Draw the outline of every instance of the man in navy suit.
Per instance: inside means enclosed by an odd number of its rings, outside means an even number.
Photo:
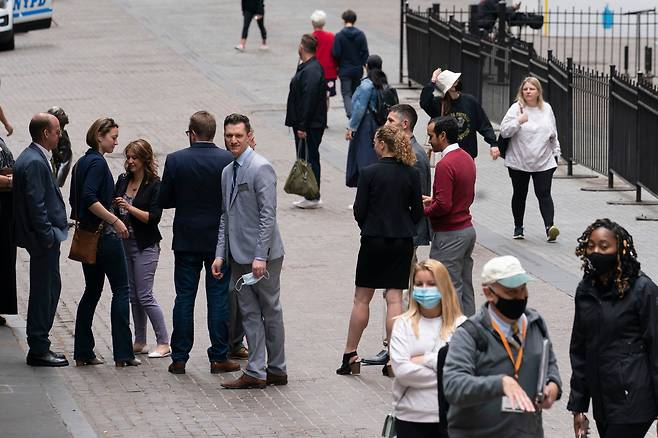
[[[25,248],[30,256],[30,284],[26,331],[29,350],[27,357],[27,364],[33,366],[68,366],[68,360],[61,354],[55,353],[50,350],[49,332],[52,327],[61,291],[61,283],[59,263],[60,242],[66,240],[68,229],[65,206],[60,190],[53,176],[51,165],[51,151],[57,147],[61,133],[58,119],[51,114],[39,113],[33,117],[29,125],[32,142],[20,155],[15,163],[13,181],[15,225],[15,235],[18,246]]]
[[[173,227],[173,238],[172,247],[175,258],[174,276],[176,296],[173,312],[173,331],[171,340],[172,362],[168,369],[173,374],[183,374],[194,341],[194,307],[201,269],[205,267],[205,277],[207,301],[208,327],[211,343],[208,353],[211,373],[237,371],[241,368],[238,363],[228,359],[229,347],[229,274],[220,280],[213,277],[211,267],[214,260],[222,205],[221,177],[223,169],[234,160],[230,152],[217,147],[212,141],[216,131],[216,122],[214,117],[206,111],[199,111],[192,115],[187,132],[190,147],[167,155],[158,202],[162,208],[176,208]]]

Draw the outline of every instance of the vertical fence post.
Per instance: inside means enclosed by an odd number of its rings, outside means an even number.
[[[640,203],[642,202],[641,187],[639,183],[639,161],[641,158],[639,155],[640,128],[640,122],[638,114],[640,110],[639,103],[639,95],[637,100],[636,98],[636,105],[637,105],[635,117],[636,119],[636,148],[638,149],[636,159],[636,164],[637,180],[635,184],[636,186],[636,202]],[[643,79],[643,73],[638,70],[637,75],[636,90],[637,88],[638,92]],[[639,60],[635,63],[639,65]]]
[[[608,123],[608,130],[608,188],[613,189],[614,179],[613,173],[610,164],[613,158],[612,150],[613,144],[612,131],[611,127],[612,123]],[[612,120],[613,112],[613,103],[614,99],[612,95],[612,85],[613,79],[616,73],[615,65],[610,65],[610,72],[609,81],[610,85],[609,112],[609,122],[613,121]]]
[[[570,110],[570,114],[568,120],[568,124],[567,124],[569,132],[571,145],[570,146],[571,152],[571,156],[567,160],[567,176],[573,176],[573,146],[574,148],[573,133],[573,60],[570,56],[567,59],[567,87],[568,105]]]
[[[400,28],[399,51],[399,83],[402,84],[403,80],[403,68],[404,46],[404,22],[406,10],[406,0],[400,0]]]

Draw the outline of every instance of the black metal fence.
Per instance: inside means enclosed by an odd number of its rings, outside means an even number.
[[[655,169],[658,155],[658,90],[645,75],[640,74],[636,80],[611,68],[609,75],[575,64],[570,56],[563,62],[550,50],[545,58],[535,50],[535,44],[505,35],[503,39],[493,39],[488,35],[476,36],[467,31],[467,26],[451,17],[447,22],[435,9],[419,14],[408,9],[406,14],[408,79],[423,85],[428,82],[434,69],[439,67],[461,72],[463,91],[477,97],[492,121],[500,122],[510,105],[515,101],[519,86],[524,78],[531,75],[539,79],[544,90],[544,97],[553,107],[563,159],[568,163],[567,174],[573,176],[573,164],[579,164],[608,177],[608,183],[611,188],[614,174],[636,187],[636,201],[641,202],[641,188],[658,195],[658,173]]]

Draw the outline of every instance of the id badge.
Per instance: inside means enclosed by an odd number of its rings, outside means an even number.
[[[511,399],[507,396],[503,396],[501,402],[501,410],[502,412],[513,413],[524,413],[525,411],[519,407],[514,406]]]

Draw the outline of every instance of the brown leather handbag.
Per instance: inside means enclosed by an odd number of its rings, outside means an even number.
[[[68,258],[72,260],[81,262],[87,264],[95,264],[96,260],[99,238],[103,228],[103,224],[101,223],[95,232],[84,230],[80,227],[79,222],[75,222],[75,230]]]

